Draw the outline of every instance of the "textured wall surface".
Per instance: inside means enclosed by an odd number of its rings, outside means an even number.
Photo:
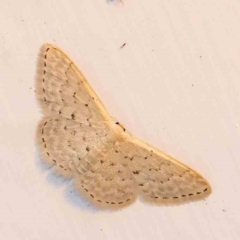
[[[231,240],[240,239],[240,187],[240,80],[240,17],[239,12],[240,2],[236,0],[189,1],[185,0],[168,1],[164,0],[125,0],[116,4],[111,1],[67,0],[37,1],[33,0],[7,1],[1,0],[0,5],[0,193],[0,239],[9,240],[42,239],[46,240],[104,239],[112,240],[141,239],[164,239],[168,240],[183,239],[199,240],[226,239]],[[178,206],[153,206],[139,200],[128,208],[114,212],[96,210],[75,192],[71,182],[58,177],[41,162],[36,145],[35,138],[36,126],[41,117],[41,112],[35,99],[34,84],[37,54],[41,45],[46,42],[56,44],[69,54],[85,75],[111,114],[124,124],[126,128],[136,136],[175,157],[198,171],[210,182],[213,192],[206,200]]]

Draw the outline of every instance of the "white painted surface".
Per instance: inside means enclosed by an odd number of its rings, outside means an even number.
[[[162,0],[124,0],[123,4],[109,4],[104,0],[93,1],[85,0],[69,0],[35,1],[37,0],[7,1],[1,0],[0,5],[0,196],[0,239],[8,240],[43,239],[100,239],[162,239],[171,240],[180,239],[203,240],[240,239],[240,156],[239,152],[240,140],[240,17],[239,12],[240,2],[236,0],[189,1],[185,0],[170,1]],[[36,126],[42,116],[35,100],[34,87],[34,79],[38,49],[45,42],[55,43],[69,54],[87,77],[109,111],[135,135],[179,159],[204,175],[212,185],[213,191],[212,195],[204,201],[179,206],[167,207],[152,206],[139,201],[124,210],[116,212],[96,211],[79,197],[74,191],[70,183],[57,177],[40,162],[34,139]],[[125,41],[127,46],[120,49]]]

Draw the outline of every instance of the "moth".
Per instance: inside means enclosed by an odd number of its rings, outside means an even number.
[[[41,47],[38,59],[36,82],[36,94],[44,115],[38,126],[37,139],[42,158],[53,167],[60,174],[67,178],[73,178],[76,189],[94,205],[101,208],[121,208],[133,203],[138,196],[147,201],[158,204],[175,204],[204,198],[212,192],[209,184],[200,174],[166,154],[134,137],[125,129],[123,125],[112,118],[108,113],[99,98],[91,87],[86,79],[71,59],[59,48],[50,44],[45,44]]]

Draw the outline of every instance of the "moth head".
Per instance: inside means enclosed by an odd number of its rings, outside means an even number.
[[[119,122],[115,122],[115,124],[119,126],[123,131],[124,133],[126,131],[125,127],[120,123]]]
[[[111,127],[113,131],[119,134],[123,135],[127,135],[128,133],[126,130],[126,129],[123,124],[122,124],[115,119],[112,118],[110,124]]]

